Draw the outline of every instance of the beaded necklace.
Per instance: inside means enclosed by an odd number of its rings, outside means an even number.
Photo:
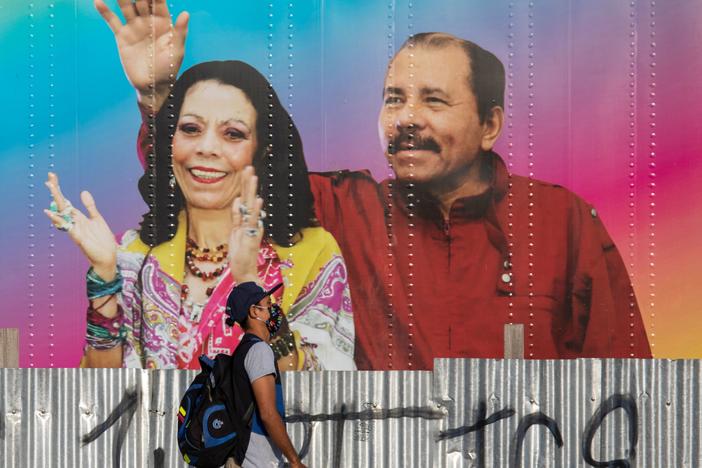
[[[206,282],[220,277],[227,267],[226,261],[228,254],[228,249],[226,244],[221,244],[214,249],[206,248],[200,248],[194,240],[188,238],[186,242],[186,265],[190,273]],[[183,283],[181,287],[181,301],[183,314],[186,315],[191,322],[197,322],[200,320],[205,304],[187,300],[189,293],[189,288],[187,284]],[[207,272],[202,271],[195,263],[196,259],[198,261],[218,264],[223,263],[215,269]],[[213,294],[214,286],[206,288],[206,294],[208,298]]]

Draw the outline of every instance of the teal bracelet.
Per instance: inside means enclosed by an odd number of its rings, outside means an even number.
[[[106,350],[111,349],[123,343],[126,336],[126,329],[123,324],[115,335],[109,331],[109,330],[99,325],[88,323],[86,333],[86,341],[88,345],[95,349],[102,350]]]
[[[118,268],[114,279],[108,282],[104,281],[100,276],[96,274],[91,266],[86,275],[87,293],[88,300],[91,300],[115,294],[121,291],[123,280],[119,268]]]
[[[119,336],[115,336],[110,333],[106,328],[96,325],[88,323],[87,326],[87,334],[90,336],[95,338],[108,339],[118,338]]]

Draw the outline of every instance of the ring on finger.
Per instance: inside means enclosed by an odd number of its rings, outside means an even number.
[[[70,231],[73,227],[74,223],[72,219],[68,219],[68,220],[64,218],[63,222],[57,225],[55,225],[56,229],[60,230],[61,231],[66,232]]]
[[[57,203],[55,201],[51,201],[49,208],[50,211],[58,214],[63,217],[72,215],[73,204],[67,199],[65,199],[65,207],[59,211]]]
[[[250,212],[247,206],[243,203],[242,202],[239,206],[239,211],[242,216],[246,216],[250,214]]]
[[[65,207],[59,211],[56,202],[52,201],[49,206],[50,211],[59,215],[63,219],[63,223],[62,223],[56,227],[63,231],[68,231],[72,226],[74,222],[72,214],[73,214],[73,206],[69,200],[65,200]]]
[[[259,229],[257,228],[246,228],[245,230],[245,234],[250,237],[254,237],[258,236],[259,233]]]

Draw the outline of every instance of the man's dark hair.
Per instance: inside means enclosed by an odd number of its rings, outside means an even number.
[[[420,46],[427,47],[442,48],[454,45],[462,48],[469,60],[470,73],[469,86],[476,98],[479,118],[481,123],[488,117],[491,109],[495,106],[504,107],[505,71],[503,64],[495,55],[472,42],[446,33],[432,32],[425,32],[413,35],[405,41],[401,47],[400,51],[411,46],[415,47]]]
[[[248,312],[247,313],[246,317],[245,317],[237,322],[240,326],[242,330],[246,331],[248,330],[250,325],[249,321]]]
[[[173,176],[172,159],[172,142],[185,96],[188,90],[200,81],[211,80],[240,89],[248,98],[257,112],[256,131],[258,143],[252,162],[259,180],[259,194],[264,202],[264,208],[268,215],[264,221],[267,236],[279,245],[290,246],[299,238],[298,234],[302,228],[318,225],[314,214],[313,199],[300,135],[290,116],[281,103],[272,86],[255,68],[241,61],[213,61],[198,64],[185,71],[175,83],[168,98],[155,117],[154,151],[147,153],[145,174],[139,179],[139,191],[150,209],[142,218],[140,233],[141,241],[152,247],[172,239],[176,233],[178,222],[178,214],[185,206],[184,197],[179,187],[170,183]]]

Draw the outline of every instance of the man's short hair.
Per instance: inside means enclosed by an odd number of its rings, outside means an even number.
[[[240,324],[241,329],[245,331],[249,330],[250,326],[250,323],[248,315],[242,319],[238,321],[239,326]]]
[[[495,55],[472,42],[446,33],[434,32],[425,32],[413,35],[405,41],[398,52],[411,46],[418,46],[442,48],[454,45],[462,48],[469,60],[470,71],[469,86],[476,98],[479,118],[481,123],[486,119],[494,106],[504,107],[505,71],[503,64]]]

